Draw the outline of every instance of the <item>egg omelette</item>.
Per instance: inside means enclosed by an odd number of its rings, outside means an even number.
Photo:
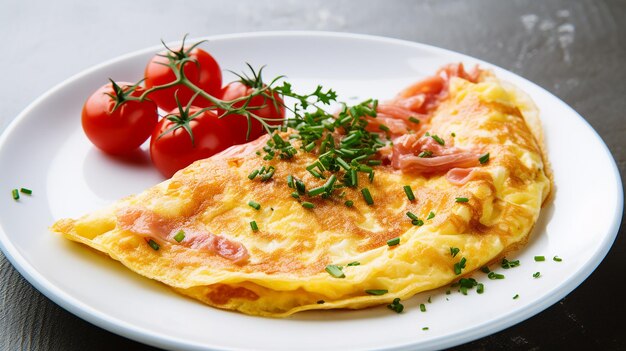
[[[328,185],[330,172],[315,175],[310,166],[318,161],[321,144],[308,151],[291,128],[275,134],[297,149],[293,157],[267,159],[265,150],[273,138],[267,136],[196,162],[156,186],[77,219],[62,219],[53,224],[50,230],[110,256],[138,274],[162,282],[178,292],[216,307],[261,316],[284,317],[303,310],[348,308],[357,309],[407,299],[417,293],[447,285],[524,245],[553,186],[543,144],[538,110],[527,95],[485,70],[465,71],[461,64],[448,65],[434,75],[407,88],[391,101],[375,105],[376,116],[364,116],[366,128],[387,142],[372,155],[371,169],[359,168],[358,173],[335,167],[336,180],[356,176],[348,186]],[[340,141],[348,137],[338,129],[327,134]],[[321,195],[315,193],[321,188],[326,189]]]

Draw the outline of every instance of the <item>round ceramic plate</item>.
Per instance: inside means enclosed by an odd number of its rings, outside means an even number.
[[[554,200],[544,209],[527,246],[509,259],[520,259],[520,267],[502,271],[507,279],[490,281],[481,271],[473,276],[486,286],[483,295],[472,290],[466,296],[448,287],[419,294],[405,302],[405,313],[397,314],[383,307],[354,311],[321,311],[300,313],[285,319],[261,318],[215,309],[178,295],[162,284],[140,277],[120,264],[84,247],[49,233],[47,228],[58,218],[79,216],[158,183],[163,179],[150,164],[149,157],[145,152],[128,161],[113,160],[94,148],[85,137],[80,126],[81,107],[86,97],[109,79],[132,81],[138,80],[148,59],[161,48],[156,47],[130,54],[95,67],[64,82],[34,102],[7,129],[0,139],[0,241],[4,253],[17,269],[40,291],[67,310],[92,323],[113,332],[149,344],[170,349],[287,350],[439,349],[463,343],[498,331],[528,318],[555,303],[579,285],[598,265],[614,242],[622,212],[622,188],[615,163],[600,137],[577,113],[553,95],[527,80],[487,63],[456,53],[416,43],[369,36],[312,32],[276,32],[211,37],[203,47],[212,53],[224,69],[242,71],[247,62],[256,67],[266,64],[265,77],[284,74],[298,91],[307,91],[319,84],[336,89],[342,100],[373,97],[383,100],[391,97],[405,86],[436,71],[442,65],[455,61],[493,69],[499,77],[515,84],[531,95],[541,110],[550,160],[554,169],[556,189]],[[30,187],[34,192],[15,201],[11,198],[11,188]],[[533,256],[546,256],[546,262],[535,262]],[[421,313],[419,305],[424,303],[427,311]],[[561,256],[562,262],[553,261],[553,256]],[[533,278],[534,272],[541,272],[541,278]]]

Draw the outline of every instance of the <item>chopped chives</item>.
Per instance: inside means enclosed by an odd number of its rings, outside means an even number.
[[[341,269],[336,265],[327,265],[325,269],[330,275],[336,278],[345,278],[345,275]]]
[[[479,160],[480,164],[484,164],[488,162],[490,157],[490,154],[488,153],[481,155],[478,160]]]
[[[367,164],[372,166],[381,165],[382,163],[382,161],[380,160],[369,160],[368,159]]]
[[[254,201],[250,201],[249,200],[248,205],[256,210],[259,210],[261,207],[262,206],[258,203]]]
[[[420,311],[422,312],[426,312],[426,308],[425,304],[421,303],[423,304],[420,304]]]
[[[429,330],[429,327],[424,327],[421,329],[425,331]]]
[[[395,298],[392,302],[392,303],[387,305],[388,308],[396,312],[396,313],[400,313],[403,311],[404,307],[400,302],[400,298]]]
[[[20,198],[19,193],[17,189],[13,189],[12,192],[12,196],[14,200],[18,200]]]
[[[431,157],[433,153],[431,152],[433,151],[425,150],[423,151],[419,154],[418,153],[418,157],[423,158]]]
[[[261,180],[264,182],[267,181],[272,178],[273,175],[275,171],[275,168],[271,166],[268,168],[268,172],[264,174],[261,176]]]
[[[373,199],[370,192],[368,188],[362,188],[361,191],[362,194],[364,199],[368,205],[373,205],[374,203]]]
[[[259,170],[253,170],[248,176],[249,179],[252,180],[259,174]]]
[[[431,297],[430,295],[427,301],[429,303],[433,302],[431,301]]]
[[[312,209],[316,206],[313,203],[309,202],[303,202],[301,203],[302,207],[309,209]]]
[[[350,169],[350,185],[353,186],[357,186],[358,184],[358,178],[357,173],[355,169]]]
[[[371,173],[370,171],[368,178],[370,183],[372,183],[374,179],[374,175],[375,173],[373,170]]]
[[[337,157],[336,160],[337,164],[345,170],[347,171],[350,170],[350,167],[348,163],[340,157]]]
[[[519,266],[520,264],[519,260],[511,261],[510,261],[505,258],[503,258],[501,262],[501,267],[505,269],[513,268]]]
[[[174,240],[179,243],[185,238],[185,232],[182,230],[181,230],[174,236]]]
[[[348,207],[352,207],[354,203],[352,202],[354,201],[348,200],[344,202],[344,205]]]
[[[149,239],[148,244],[153,250],[158,251],[160,247],[161,246],[152,239]]]
[[[438,143],[441,145],[445,145],[445,141],[443,139],[436,135],[432,135],[431,137]]]
[[[258,231],[259,229],[257,224],[254,220],[249,223],[252,230],[254,231]]]
[[[399,237],[395,237],[397,238],[390,239],[387,241],[387,245],[391,247],[391,246],[395,246],[399,244],[400,243],[400,239]]]
[[[287,179],[287,183],[289,188],[295,188],[294,179],[292,175],[288,175]]]
[[[519,294],[515,294],[517,295],[513,296],[513,299],[518,299],[519,298]]]
[[[540,272],[537,272],[533,274],[534,279],[535,278],[539,278],[541,276]]]
[[[291,195],[293,198],[299,199],[300,197],[301,196],[297,193],[299,192],[292,192]]]
[[[405,214],[412,220],[416,220],[419,218],[416,215],[409,211]]]
[[[30,195],[32,194],[32,190],[25,188],[20,188],[20,192],[25,194]]]
[[[480,283],[478,283],[477,286],[476,290],[478,294],[482,294],[484,291],[484,284]]]
[[[460,249],[456,247],[450,247],[450,253],[452,257],[455,257],[460,251]]]
[[[307,152],[310,152],[315,146],[315,142],[310,142],[312,143],[307,144],[304,148]]]
[[[311,170],[308,170],[310,174],[317,178],[322,178],[322,179],[324,178],[323,175],[313,169],[309,169]]]
[[[408,119],[410,122],[418,124],[419,122],[420,124],[420,120],[412,116],[411,115]]]
[[[427,217],[427,220],[429,220],[435,217],[435,213],[431,211]]]
[[[451,134],[452,137],[456,137],[456,135],[453,131]]]
[[[299,194],[303,194],[306,192],[306,188],[304,183],[300,180],[296,179],[295,183],[296,187],[297,190]]]
[[[417,220],[412,220],[412,224],[418,226],[422,226],[424,224],[423,220],[419,219],[415,219]]]
[[[406,195],[409,201],[414,201],[415,199],[414,193],[413,192],[410,186],[411,185],[405,185],[403,188]]]
[[[560,257],[556,256],[554,256],[553,259],[555,262],[561,262],[562,260]]]
[[[487,274],[490,273],[490,269],[486,266],[481,267],[480,269],[482,272]]]
[[[469,201],[469,199],[464,197],[456,197],[455,200],[455,202],[461,203],[465,203]]]
[[[365,290],[366,293],[370,295],[374,295],[378,296],[383,295],[388,293],[388,290],[382,289],[372,289],[368,290]]]
[[[456,275],[460,275],[462,273],[462,269],[464,269],[466,265],[466,258],[464,257],[462,257],[460,261],[454,264],[454,271]]]
[[[545,256],[535,256],[534,259],[536,262],[540,262],[545,261]]]
[[[324,186],[325,191],[329,193],[332,191],[334,183],[335,183],[337,179],[335,175],[333,174],[332,174],[324,185],[323,188]]]
[[[505,277],[504,275],[500,274],[497,273],[492,271],[488,273],[488,278],[492,280],[500,279],[504,279]]]
[[[348,262],[347,266],[356,266],[360,265],[360,262],[356,261],[353,262],[349,263]]]
[[[307,194],[312,197],[312,196],[316,196],[325,192],[326,191],[326,187],[324,186],[319,186],[321,187],[314,188],[309,190]]]
[[[389,133],[390,131],[390,129],[386,126],[382,124],[380,124],[379,127],[379,129],[385,132]]]

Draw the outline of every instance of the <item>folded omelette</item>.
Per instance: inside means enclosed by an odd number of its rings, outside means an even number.
[[[162,183],[77,219],[62,219],[53,224],[50,230],[110,256],[140,275],[160,281],[180,293],[216,307],[256,315],[282,317],[304,310],[345,308],[358,309],[410,298],[413,294],[447,285],[524,245],[551,190],[551,176],[543,147],[539,114],[530,98],[513,86],[497,79],[490,71],[476,69],[467,73],[461,65],[449,65],[425,80],[405,89],[394,99],[376,106],[376,116],[366,116],[368,129],[380,134],[388,142],[373,155],[372,171],[357,172],[352,186],[338,186],[322,196],[312,196],[310,190],[328,185],[329,173],[318,178],[309,166],[319,158],[319,147],[305,148],[291,128],[275,134],[291,143],[297,152],[290,159],[264,157],[269,136],[231,148],[211,158],[197,161]],[[327,132],[339,141],[346,137],[339,129]],[[338,178],[347,177],[348,171],[340,168],[334,170]],[[297,188],[306,183],[306,190]]]

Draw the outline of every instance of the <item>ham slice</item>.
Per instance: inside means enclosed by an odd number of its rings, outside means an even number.
[[[477,173],[477,167],[472,167],[470,168],[453,168],[449,170],[446,174],[446,179],[451,183],[455,185],[463,185],[470,181]]]
[[[462,168],[479,166],[479,155],[473,152],[465,151],[455,147],[447,147],[438,143],[431,137],[423,136],[419,137],[415,134],[408,134],[395,139],[391,157],[391,163],[392,167],[407,172],[429,173],[446,172],[453,168]],[[423,152],[431,152],[430,157],[422,157],[418,156]]]
[[[151,238],[157,241],[166,242],[176,245],[182,245],[193,249],[216,254],[220,256],[236,263],[240,263],[246,261],[249,256],[247,249],[240,243],[229,239],[223,236],[192,228],[187,228],[181,225],[178,221],[164,217],[152,211],[146,209],[135,207],[130,207],[118,211],[117,215],[117,219],[121,229],[129,231],[147,238]],[[174,239],[176,235],[180,230],[184,231],[185,237],[180,243]]]

